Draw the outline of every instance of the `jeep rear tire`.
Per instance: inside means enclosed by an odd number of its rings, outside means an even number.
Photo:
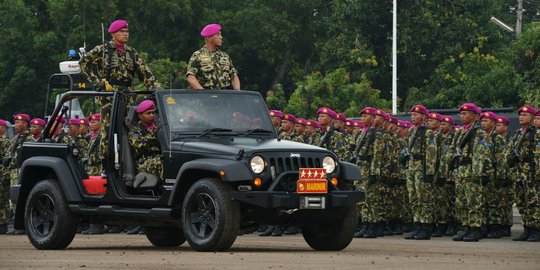
[[[238,202],[232,200],[231,195],[231,188],[219,179],[206,178],[196,181],[190,188],[185,197],[182,209],[182,219],[185,237],[188,242],[193,249],[199,251],[222,251],[226,250],[234,243],[239,229],[240,219],[240,210]]]
[[[55,180],[44,180],[37,183],[30,192],[25,207],[25,227],[27,236],[34,247],[45,250],[52,249],[64,249],[71,243],[75,235],[77,226],[77,221],[76,217],[70,210],[62,190]]]
[[[145,227],[145,233],[147,238],[154,246],[159,247],[176,247],[182,245],[186,241],[183,230],[179,227]]]
[[[337,251],[344,249],[351,243],[356,228],[358,215],[355,207],[350,207],[342,211],[345,211],[343,218],[335,223],[327,224],[323,223],[321,224],[307,225],[302,227],[302,233],[304,238],[310,247],[316,250]]]

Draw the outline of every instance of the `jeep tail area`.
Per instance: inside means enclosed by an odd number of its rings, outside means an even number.
[[[225,251],[234,243],[241,226],[256,226],[260,224],[277,224],[300,227],[303,236],[309,246],[316,250],[342,250],[351,243],[357,222],[356,203],[364,197],[362,192],[354,191],[352,181],[361,178],[356,165],[338,160],[335,154],[323,148],[279,139],[270,119],[263,97],[257,92],[220,90],[197,91],[189,90],[158,90],[154,91],[121,92],[66,91],[50,118],[65,114],[64,104],[77,97],[110,99],[112,103],[107,150],[101,175],[89,176],[81,162],[80,151],[72,145],[51,143],[52,125],[50,120],[39,143],[23,143],[19,184],[12,187],[12,197],[17,201],[14,228],[25,229],[30,242],[38,249],[64,249],[71,243],[75,235],[78,224],[94,223],[112,225],[144,225],[148,240],[156,247],[176,247],[187,241],[195,251]],[[157,108],[158,139],[161,147],[163,170],[162,178],[135,182],[137,173],[134,154],[129,142],[129,128],[138,122],[135,110],[137,102],[147,97],[155,100]]]

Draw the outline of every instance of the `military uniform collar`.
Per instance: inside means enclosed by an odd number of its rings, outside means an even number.
[[[212,53],[216,53],[220,51],[220,50],[217,46],[216,49],[214,51],[210,51],[206,46],[207,45],[204,45],[201,50],[203,51],[201,52],[208,54]]]
[[[115,44],[114,40],[110,40],[107,44],[108,47],[116,50],[116,42]],[[132,49],[131,47],[126,44],[124,44],[125,51],[131,51]]]

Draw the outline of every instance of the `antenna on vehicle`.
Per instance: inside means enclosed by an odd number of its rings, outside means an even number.
[[[169,158],[172,158],[172,129],[170,123],[171,123],[171,119],[169,119],[169,128],[168,126],[169,130]],[[173,98],[172,97],[172,74],[169,74],[169,97]],[[171,115],[171,111],[169,111],[169,118]],[[171,110],[170,107],[169,110]]]

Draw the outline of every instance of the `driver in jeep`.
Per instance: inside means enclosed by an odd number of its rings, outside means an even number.
[[[137,174],[133,183],[133,187],[137,188],[139,184],[146,181],[157,182],[162,178],[163,168],[160,145],[157,136],[158,127],[154,124],[156,117],[156,106],[152,100],[144,100],[137,106],[136,111],[139,120],[137,124],[132,127],[129,133],[129,141],[132,148],[135,161]]]

